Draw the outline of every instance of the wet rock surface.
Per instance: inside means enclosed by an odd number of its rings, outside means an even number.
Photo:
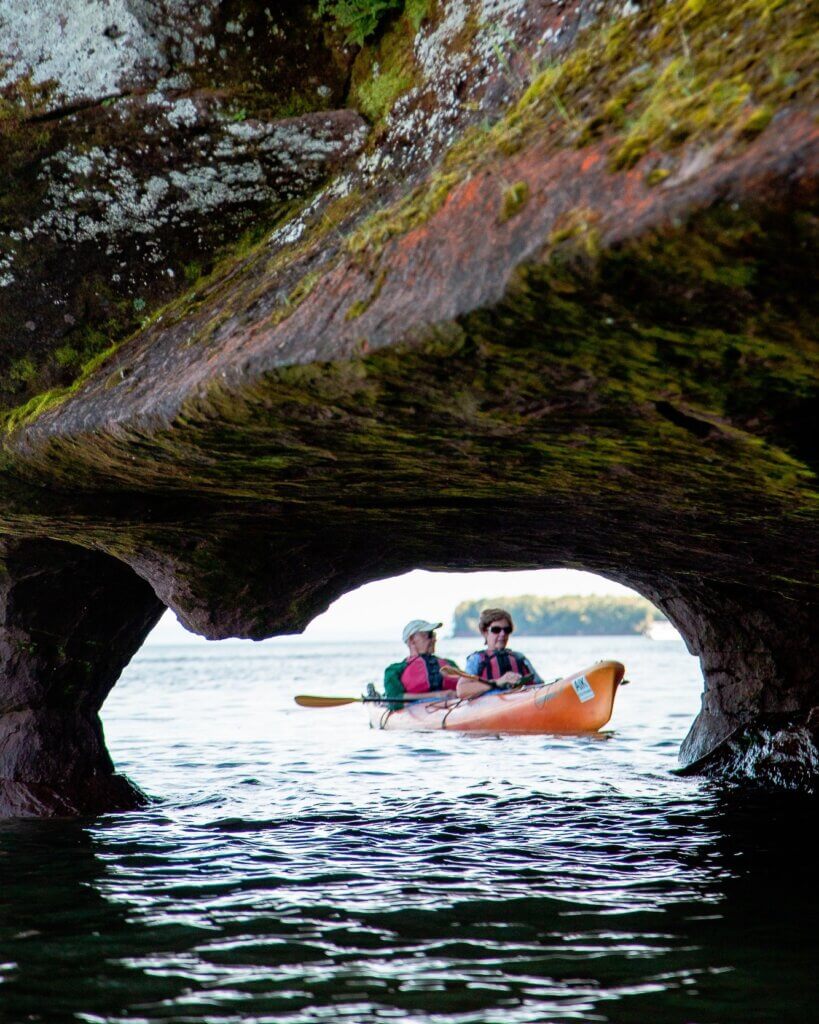
[[[0,679],[0,814],[27,814],[34,808],[37,814],[94,813],[109,807],[138,806],[143,798],[127,781],[114,775],[98,716],[99,708],[126,664],[165,609],[148,585],[120,563],[101,553],[43,539],[0,542]]]
[[[810,714],[758,716],[751,725],[739,725],[709,753],[680,769],[681,774],[706,773],[712,777],[732,783],[745,785],[752,784],[764,789],[815,793],[819,774],[819,734],[815,710]]]
[[[806,55],[807,4],[785,4],[772,41],[769,12],[736,0],[718,18],[698,4],[555,3],[445,3],[393,13],[360,51],[346,45],[333,24],[302,19],[311,31],[281,46],[324,46],[339,109],[278,118],[256,76],[253,116],[226,119],[226,95],[198,79],[193,57],[183,91],[135,92],[105,109],[71,116],[108,120],[124,104],[131,118],[58,169],[52,139],[36,210],[59,188],[76,198],[55,270],[31,257],[30,288],[2,312],[16,329],[2,351],[7,412],[0,505],[7,593],[6,642],[5,766],[0,772],[13,785],[42,785],[80,807],[82,780],[111,777],[95,715],[104,696],[164,605],[203,635],[261,637],[302,628],[337,596],[363,582],[413,568],[583,568],[623,582],[651,599],[676,625],[704,667],[703,709],[681,751],[684,766],[712,771],[743,729],[761,738],[729,757],[735,774],[762,772],[786,785],[815,774],[815,751],[802,725],[817,702],[815,629],[817,345],[814,334],[817,171],[816,82]],[[102,357],[72,364],[56,314],[35,298],[54,285],[81,295],[84,261],[97,273],[144,273],[137,245],[164,245],[157,269],[205,253],[195,282],[176,274],[138,311],[146,320],[129,338],[121,322]],[[155,148],[139,174],[138,211],[154,180],[172,181],[195,163],[214,184],[193,214],[181,188],[154,195],[161,230],[114,217],[108,198],[125,187],[98,154],[136,152],[135,124]],[[109,641],[106,656],[24,648],[38,628],[29,611],[47,593],[67,595],[54,635]],[[255,239],[229,248],[238,210],[256,209]],[[236,51],[204,48],[201,67],[219,66],[235,85]],[[266,175],[221,190],[223,180],[262,164]],[[83,328],[100,323],[98,293],[79,314]],[[37,223],[32,207],[13,212],[21,238]],[[32,346],[20,334],[23,300],[31,301]],[[80,660],[94,666],[85,681],[73,677]],[[769,731],[770,715],[787,715],[789,725]],[[245,28],[263,14],[249,4]]]

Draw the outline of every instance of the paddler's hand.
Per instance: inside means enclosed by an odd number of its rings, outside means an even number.
[[[504,673],[494,684],[501,689],[509,689],[518,685],[523,677],[519,674],[511,671]]]

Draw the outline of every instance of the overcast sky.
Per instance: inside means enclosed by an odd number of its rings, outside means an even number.
[[[571,570],[556,569],[532,571],[457,573],[434,573],[423,570],[415,570],[401,576],[368,584],[341,597],[326,612],[312,621],[303,635],[314,640],[399,639],[404,624],[413,617],[444,622],[442,633],[445,637],[451,629],[453,609],[462,600],[531,594],[554,596],[569,594],[593,594],[632,595],[632,590],[593,574]],[[171,612],[167,612],[149,638],[148,643],[195,643],[204,641],[183,629]]]

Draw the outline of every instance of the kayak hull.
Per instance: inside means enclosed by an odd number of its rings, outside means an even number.
[[[572,733],[597,731],[610,720],[615,694],[625,674],[625,667],[617,661],[603,661],[564,678],[540,685],[531,685],[508,691],[491,691],[477,698],[463,699],[448,695],[439,699],[423,699],[412,703],[399,710],[391,710],[382,703],[368,704],[371,727],[381,729],[424,731],[443,730],[482,732],[539,733]]]

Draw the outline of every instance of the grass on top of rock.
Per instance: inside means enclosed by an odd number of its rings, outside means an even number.
[[[319,0],[318,14],[330,16],[346,34],[347,42],[362,46],[365,39],[374,34],[379,25],[387,14],[403,6],[403,0]]]
[[[414,41],[427,10],[428,0],[414,0],[410,3],[394,5],[395,10],[385,28],[364,44],[354,64],[350,85],[349,104],[366,116],[373,124],[385,119],[400,96],[413,87],[421,84],[421,75],[414,52]],[[399,15],[398,7],[404,8]]]
[[[368,38],[374,35],[387,17],[394,12],[404,9],[415,26],[416,31],[427,12],[428,0],[319,0],[319,14],[330,16],[346,34],[347,42],[362,46]]]
[[[795,99],[809,101],[817,97],[815,7],[806,0],[731,0],[717,5],[700,0],[674,0],[670,3],[644,5],[638,14],[587,30],[564,59],[544,67],[496,132],[499,143],[512,152],[547,118],[561,122],[572,141],[581,146],[607,133],[618,136],[611,156],[614,170],[631,167],[652,148],[670,148],[685,141],[730,133],[746,139],[762,131],[781,106]]]
[[[381,209],[356,227],[346,244],[350,252],[377,252],[388,240],[430,220],[455,186],[498,155],[509,156],[544,134],[551,146],[585,146],[604,136],[612,139],[610,164],[613,171],[629,169],[651,150],[667,150],[694,141],[704,144],[717,137],[744,143],[764,129],[779,109],[793,101],[807,103],[818,98],[819,86],[812,70],[815,23],[806,0],[727,0],[718,7],[692,0],[648,4],[638,14],[587,27],[565,58],[542,69],[515,105],[495,123],[474,126],[452,145],[431,177],[391,205]],[[672,171],[652,161],[645,174],[648,184],[660,184]],[[514,215],[515,196],[505,196],[501,216]]]

